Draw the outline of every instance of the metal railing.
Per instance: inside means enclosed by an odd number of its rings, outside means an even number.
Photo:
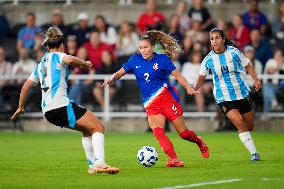
[[[141,111],[142,112],[134,112],[126,111],[112,112],[110,106],[109,86],[104,87],[104,102],[105,100],[103,111],[101,112],[94,112],[97,116],[103,118],[106,122],[110,121],[111,118],[115,118],[117,117],[121,118],[126,117],[130,118],[131,117],[146,117],[146,116],[145,112]],[[69,80],[104,80],[110,77],[112,75],[70,75]],[[184,117],[198,118],[201,117],[213,119],[216,115],[216,112],[184,112]],[[1,76],[0,74],[0,80],[8,80],[23,79],[27,79],[27,76]],[[284,79],[284,75],[260,75],[261,80],[262,79]],[[33,118],[38,117],[42,117],[42,113],[40,112],[28,112],[23,115],[23,117],[26,117]],[[270,113],[266,113],[265,116],[270,117],[279,117],[283,118],[284,116],[284,112],[272,112]],[[120,79],[123,80],[135,80],[135,76],[133,75],[127,74]],[[263,113],[258,112],[256,115],[258,116],[263,115]],[[212,75],[208,75],[207,79],[212,79]]]

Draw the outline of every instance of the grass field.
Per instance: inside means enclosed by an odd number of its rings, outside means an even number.
[[[133,134],[111,133],[106,133],[106,158],[109,164],[117,166],[122,170],[118,175],[88,175],[84,152],[81,146],[80,133],[0,133],[0,189],[13,188],[26,188],[30,189],[35,188],[80,188],[85,189],[90,188],[94,189],[107,188],[159,188],[163,187],[178,188],[227,188],[241,189],[239,188],[258,189],[275,188],[280,189],[284,189],[284,133],[254,133],[253,136],[258,149],[261,154],[262,160],[254,163],[249,161],[250,157],[248,153],[241,143],[236,133],[199,133],[206,141],[211,150],[210,159],[202,159],[199,151],[195,145],[179,139],[175,132],[168,135],[172,140],[179,156],[186,164],[186,168],[165,168],[166,157],[158,146],[152,134]],[[145,168],[139,165],[136,160],[136,154],[140,147],[145,145],[150,145],[155,146],[159,153],[159,159],[156,165],[150,168]],[[205,182],[211,182],[235,179],[228,183],[211,184]],[[173,187],[179,185],[179,187]]]

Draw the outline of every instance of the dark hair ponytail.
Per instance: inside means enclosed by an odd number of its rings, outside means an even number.
[[[173,57],[178,49],[181,49],[180,45],[178,43],[174,38],[167,34],[161,31],[155,30],[151,30],[147,32],[147,34],[141,37],[140,40],[145,40],[149,41],[152,46],[156,45],[156,44],[160,45],[163,50],[165,54],[171,58]]]
[[[230,45],[228,46],[232,46],[238,49],[239,49],[236,43],[232,42],[229,38],[225,36],[225,34],[223,30],[218,28],[215,28],[211,30],[210,33],[211,35],[211,33],[215,33],[215,32],[219,33],[221,37],[225,39],[225,44],[224,42],[225,46]]]

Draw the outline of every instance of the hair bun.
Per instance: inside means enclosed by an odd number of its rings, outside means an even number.
[[[46,35],[46,37],[50,39],[57,39],[63,36],[63,35],[59,28],[55,27],[51,27],[47,30]]]

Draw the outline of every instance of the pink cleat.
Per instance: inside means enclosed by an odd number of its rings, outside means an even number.
[[[177,159],[169,159],[166,164],[166,167],[184,167],[184,162],[176,158]]]

